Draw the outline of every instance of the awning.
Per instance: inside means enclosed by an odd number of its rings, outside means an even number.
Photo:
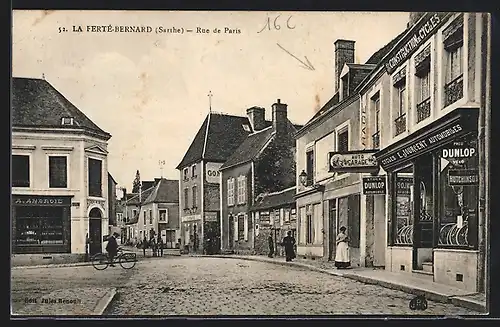
[[[456,139],[477,130],[479,108],[459,108],[413,133],[399,141],[379,151],[375,155],[379,163],[386,172],[402,166],[412,161],[423,154],[428,153]]]

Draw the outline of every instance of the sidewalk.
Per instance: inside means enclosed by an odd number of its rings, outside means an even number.
[[[302,259],[296,259],[291,262],[285,262],[285,258],[281,257],[275,258],[270,258],[265,256],[251,255],[246,256],[242,255],[214,255],[205,257],[231,258],[254,261],[266,262],[283,265],[290,265],[309,269],[323,273],[347,278],[359,281],[368,284],[373,284],[417,295],[423,295],[428,299],[444,303],[449,303],[477,311],[482,313],[486,313],[486,299],[484,294],[474,293],[464,290],[434,282],[426,276],[419,277],[414,274],[389,272],[381,269],[365,268],[358,268],[343,270],[339,270],[334,267],[333,262],[317,261]]]

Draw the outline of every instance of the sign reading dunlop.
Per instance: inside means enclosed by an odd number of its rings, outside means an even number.
[[[376,172],[380,169],[377,161],[374,155],[379,150],[358,150],[360,151],[336,152],[330,152],[328,157],[329,163],[329,172],[365,172],[369,173]]]
[[[385,176],[377,176],[373,177],[363,177],[363,194],[368,195],[382,194],[386,194],[386,180]]]

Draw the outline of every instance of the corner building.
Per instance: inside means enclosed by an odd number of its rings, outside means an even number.
[[[377,142],[380,149],[376,156],[382,168],[379,174],[387,176],[387,200],[386,204],[387,244],[385,269],[390,271],[424,274],[436,282],[476,292],[484,292],[487,218],[484,210],[485,200],[484,176],[486,155],[483,140],[478,133],[483,125],[479,118],[489,105],[488,92],[489,84],[489,15],[477,13],[412,13],[409,28],[374,70],[372,78],[379,72],[386,74],[362,92],[362,100],[368,112],[368,128],[372,134],[371,142]]]

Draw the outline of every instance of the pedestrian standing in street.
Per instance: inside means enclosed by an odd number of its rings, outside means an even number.
[[[274,242],[272,236],[273,235],[269,235],[268,239],[269,251],[268,257],[272,258],[274,254]]]
[[[159,234],[158,236],[157,243],[158,251],[158,255],[162,257],[163,257],[163,244],[164,246],[163,240]]]
[[[113,261],[114,257],[116,257],[118,249],[118,244],[116,239],[119,235],[119,234],[115,232],[108,238],[108,242],[106,246],[106,250],[108,253],[109,260],[111,268],[112,267],[114,267]]]
[[[336,249],[335,266],[338,269],[345,269],[350,267],[350,259],[348,241],[348,237],[346,233],[346,227],[342,226],[338,235],[336,239]]]
[[[152,250],[152,256],[155,257],[157,256],[157,246],[156,241],[153,235],[150,239],[149,243]]]
[[[292,261],[296,257],[294,249],[296,243],[295,238],[291,236],[291,231],[287,231],[287,236],[284,237],[282,244],[284,246],[286,259],[287,262]]]
[[[142,246],[144,258],[146,255],[146,250],[148,247],[148,242],[146,238],[145,236],[142,242]]]

